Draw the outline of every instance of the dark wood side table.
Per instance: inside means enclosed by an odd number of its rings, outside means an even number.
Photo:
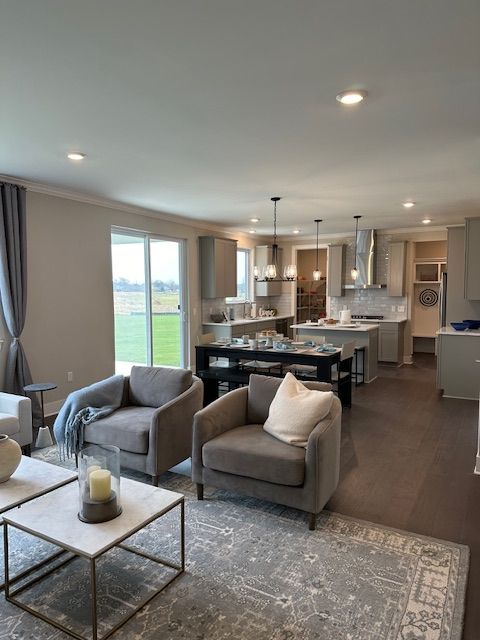
[[[57,388],[56,383],[36,383],[24,386],[24,391],[27,393],[40,393],[41,398],[42,422],[39,428],[37,437],[35,441],[35,445],[40,448],[47,446],[53,443],[49,428],[45,425],[44,402],[44,392],[52,390]]]

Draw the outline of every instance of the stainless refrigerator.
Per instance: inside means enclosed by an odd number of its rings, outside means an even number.
[[[441,280],[439,290],[439,327],[446,327],[446,311],[447,289],[448,279],[447,272],[443,272],[441,276]]]

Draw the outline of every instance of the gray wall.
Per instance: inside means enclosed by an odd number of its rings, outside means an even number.
[[[211,234],[228,235],[221,232],[174,222],[156,217],[154,212],[149,216],[31,191],[27,191],[28,282],[27,319],[22,339],[35,381],[51,381],[58,384],[58,388],[46,396],[47,403],[65,398],[69,392],[112,374],[114,370],[114,328],[110,236],[112,225],[133,229],[185,240],[187,244],[188,311],[190,320],[188,354],[189,364],[193,361],[195,340],[201,329],[201,308],[198,260],[198,236]],[[256,243],[252,238],[238,236],[239,246],[250,248]],[[7,343],[0,355],[0,382],[4,374]],[[74,382],[69,384],[66,380],[66,371],[74,371]],[[0,320],[0,337],[7,336]]]
[[[447,264],[448,291],[447,294],[447,307],[446,311],[447,319],[447,323],[469,319],[480,319],[480,301],[469,301],[464,298],[464,272],[465,250],[465,226],[448,227]]]

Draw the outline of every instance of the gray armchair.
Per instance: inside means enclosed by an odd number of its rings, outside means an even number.
[[[267,419],[270,405],[281,382],[279,378],[251,374],[249,386],[228,393],[203,409],[196,414],[193,427],[192,479],[197,485],[197,495],[199,500],[203,499],[203,489],[206,484],[274,502],[306,511],[310,514],[309,529],[315,529],[316,518],[337,487],[339,476],[341,420],[342,409],[339,399],[335,397],[329,414],[317,424],[309,437],[306,449],[281,442],[263,430],[263,424]],[[304,383],[307,388],[328,391],[332,385],[313,381]]]
[[[187,458],[191,455],[192,428],[194,414],[203,407],[203,382],[188,370],[163,367],[151,367],[133,366],[130,377],[125,377],[123,398],[121,407],[108,416],[86,426],[84,430],[84,444],[105,444],[118,446],[121,451],[121,465],[152,476],[152,483],[158,486],[158,478],[160,474]]]

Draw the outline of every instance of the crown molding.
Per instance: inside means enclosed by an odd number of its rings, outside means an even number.
[[[407,233],[421,233],[446,232],[449,226],[464,226],[462,225],[448,225],[443,226],[433,226],[428,227],[424,226],[418,227],[411,227],[387,229],[375,229],[377,235],[399,235]],[[301,244],[302,241],[316,241],[316,234],[303,235],[301,240],[297,236],[287,236],[279,237],[279,243],[286,242],[297,244]],[[319,235],[319,241],[326,241],[324,240],[349,238],[354,237],[355,233],[353,232],[339,232],[337,233],[325,233]]]
[[[90,205],[108,208],[123,212],[178,224],[181,224],[199,229],[204,229],[237,237],[251,238],[253,236],[247,232],[241,231],[229,226],[224,226],[192,218],[178,214],[169,214],[159,210],[141,207],[124,203],[116,200],[93,195],[87,193],[70,190],[43,183],[4,174],[0,174],[0,181],[11,182],[24,187],[29,191],[37,193],[70,200]]]

